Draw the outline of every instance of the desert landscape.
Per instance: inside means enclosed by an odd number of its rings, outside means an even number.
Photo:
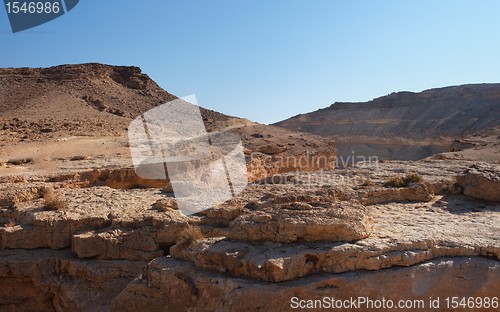
[[[326,297],[341,300],[361,297],[376,301],[338,310],[351,311],[415,310],[426,311],[471,311],[464,307],[447,306],[446,298],[493,298],[478,311],[498,311],[500,276],[500,85],[492,84],[459,86],[414,93],[397,93],[362,104],[334,104],[323,112],[300,115],[270,126],[200,108],[207,132],[229,129],[241,138],[248,172],[248,185],[239,195],[212,208],[188,216],[180,212],[169,181],[144,178],[137,174],[132,163],[127,132],[131,119],[177,97],[165,91],[138,68],[114,66],[93,63],[42,68],[0,68],[0,304],[1,311],[262,311],[321,310],[318,301]],[[381,298],[399,305],[402,298],[406,307],[381,305]],[[430,301],[440,298],[440,306],[432,306]]]

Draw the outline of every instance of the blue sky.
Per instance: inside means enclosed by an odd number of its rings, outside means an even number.
[[[195,93],[201,106],[264,123],[270,123],[327,106],[336,101],[364,101],[396,91],[413,91],[458,84],[500,81],[500,1],[355,1],[296,1],[292,0],[254,1],[228,1],[105,0],[81,0],[78,6],[62,17],[28,31],[12,34],[4,8],[0,7],[0,67],[43,67],[68,63],[98,62],[119,65],[135,65],[140,67],[165,89],[180,97]]]

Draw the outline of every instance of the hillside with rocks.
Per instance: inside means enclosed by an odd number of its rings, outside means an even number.
[[[98,64],[78,64],[76,65],[64,65],[47,68],[14,68],[0,69],[0,163],[6,163],[10,159],[31,159],[29,165],[46,168],[57,166],[58,161],[76,156],[81,157],[108,159],[112,156],[118,156],[124,161],[131,161],[128,146],[127,130],[131,120],[153,108],[178,98],[161,88],[137,67],[113,66]],[[229,129],[240,137],[244,146],[249,169],[254,180],[263,178],[268,175],[283,172],[297,170],[297,166],[292,163],[278,160],[301,155],[309,159],[300,170],[312,170],[333,168],[335,155],[331,142],[321,137],[255,123],[248,120],[230,116],[200,107],[205,128],[209,132]],[[317,164],[312,160],[319,157],[325,157],[332,160],[327,163]]]
[[[163,90],[136,67],[120,67],[96,64],[82,64],[40,69],[0,69],[0,311],[317,311],[320,307],[308,308],[325,298],[343,300],[360,297],[374,301],[389,300],[396,306],[401,299],[422,311],[471,311],[446,306],[446,297],[479,298],[489,305],[481,311],[498,311],[500,279],[500,173],[498,129],[472,134],[456,140],[448,152],[415,161],[358,162],[349,167],[339,168],[321,160],[335,158],[334,142],[328,138],[260,124],[201,108],[204,125],[208,131],[231,131],[241,136],[250,183],[241,193],[204,211],[189,215],[182,214],[170,179],[147,179],[138,175],[131,163],[127,129],[133,118],[176,97]],[[359,306],[336,309],[342,311],[389,311],[386,307]],[[430,307],[430,297],[441,300],[439,307]]]
[[[128,119],[133,118],[158,105],[174,99],[174,96],[163,90],[137,67],[110,66],[99,64],[81,64],[77,65],[65,65],[46,68],[12,68],[0,69],[0,126],[5,130],[10,130],[25,139],[47,138],[55,134],[60,135],[71,134],[75,135],[116,134],[123,132],[128,125]]]

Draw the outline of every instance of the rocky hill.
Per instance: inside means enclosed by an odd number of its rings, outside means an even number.
[[[12,68],[0,69],[0,147],[4,148],[0,155],[0,164],[17,155],[16,144],[37,146],[33,149],[24,149],[19,157],[35,159],[39,162],[52,162],[58,158],[77,156],[105,156],[110,152],[118,152],[129,158],[126,135],[128,126],[131,120],[152,108],[177,98],[161,88],[137,67],[113,66],[98,64],[79,64],[58,66],[47,68]],[[335,155],[331,144],[324,139],[316,136],[260,124],[244,119],[228,116],[208,109],[200,108],[205,126],[208,132],[230,128],[241,137],[253,179],[260,179],[270,174],[298,169],[292,164],[283,162],[280,164],[270,158],[279,156],[283,158],[302,155],[311,158],[301,170],[319,169],[312,159],[321,155],[334,159]],[[329,164],[324,164],[323,168],[333,168],[333,161]],[[55,149],[60,154],[52,154]]]
[[[28,138],[37,138],[40,133],[93,134],[109,134],[123,132],[128,124],[128,119],[133,118],[159,104],[176,98],[163,90],[137,67],[110,66],[99,64],[80,64],[78,65],[65,65],[47,68],[14,68],[0,69],[0,119],[4,129],[18,132]]]

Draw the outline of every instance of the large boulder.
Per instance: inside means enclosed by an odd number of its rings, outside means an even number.
[[[479,165],[473,165],[467,169],[457,177],[457,182],[463,189],[463,194],[480,199],[491,201],[500,201],[500,166],[487,164],[481,164]]]
[[[372,230],[372,222],[365,207],[359,204],[346,202],[333,203],[325,207],[315,207],[305,202],[293,202],[280,205],[274,205],[261,210],[239,216],[229,224],[230,230],[227,237],[238,240],[253,241],[273,241],[282,242],[307,241],[353,241],[368,237]]]

